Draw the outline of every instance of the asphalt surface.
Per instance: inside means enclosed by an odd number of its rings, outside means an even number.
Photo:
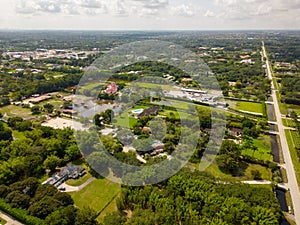
[[[97,179],[94,177],[92,177],[83,184],[79,186],[72,186],[68,185],[65,183],[61,184],[58,188],[59,189],[64,188],[66,189],[62,192],[76,192],[80,191],[84,188],[88,186],[89,184],[95,180]]]
[[[273,78],[270,66],[265,47],[263,42],[263,55],[267,58],[266,62],[267,68],[267,74],[269,78],[272,82],[272,95],[274,103],[274,106],[276,118],[278,124],[278,128],[280,139],[283,155],[284,160],[286,165],[286,170],[288,181],[288,187],[290,188],[290,192],[293,204],[294,211],[296,224],[300,225],[300,193],[295,171],[292,160],[285,133],[284,127],[283,125],[282,118],[276,93],[275,87],[273,82]]]

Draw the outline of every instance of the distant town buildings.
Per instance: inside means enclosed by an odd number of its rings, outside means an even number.
[[[13,52],[4,52],[1,56],[8,57],[11,59],[20,59],[26,61],[31,61],[31,59],[47,59],[51,58],[68,59],[86,59],[88,55],[94,54],[100,51],[98,50],[79,52],[71,50],[61,49],[50,49],[52,50],[44,49],[38,49],[35,51]]]

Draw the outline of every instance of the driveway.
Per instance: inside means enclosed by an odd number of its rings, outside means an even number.
[[[80,191],[87,186],[97,178],[93,177],[92,177],[83,184],[82,185],[75,187],[77,186],[72,186],[68,185],[65,183],[61,184],[58,188],[58,189],[63,188],[67,189],[63,192],[76,192]]]

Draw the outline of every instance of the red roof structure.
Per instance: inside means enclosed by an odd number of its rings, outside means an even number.
[[[112,95],[117,94],[118,90],[118,85],[115,83],[110,83],[105,91],[107,93]]]

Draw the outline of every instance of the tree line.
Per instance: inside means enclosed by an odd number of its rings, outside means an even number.
[[[279,224],[283,217],[277,199],[272,191],[263,187],[252,187],[248,185],[217,180],[210,175],[203,172],[192,172],[184,168],[181,172],[166,181],[156,185],[141,187],[123,187],[121,195],[117,201],[118,211],[107,215],[104,219],[103,225],[129,224],[133,225],[172,224],[180,224],[184,225],[201,224],[227,225],[256,224],[272,225]]]

